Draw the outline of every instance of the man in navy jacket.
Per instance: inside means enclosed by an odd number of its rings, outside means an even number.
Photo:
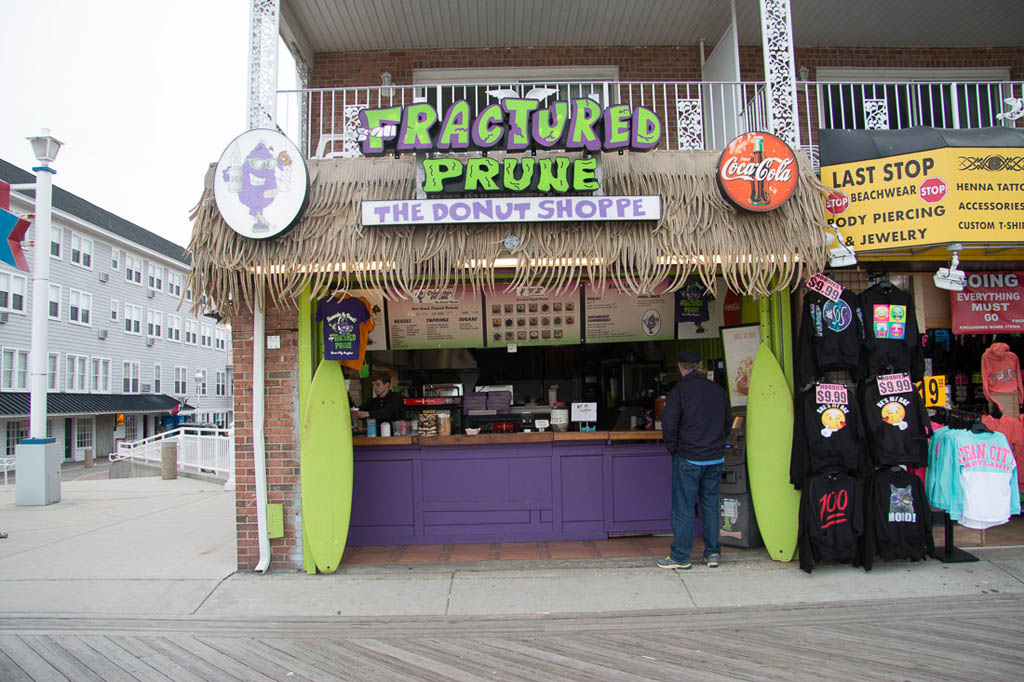
[[[705,543],[704,556],[709,567],[718,567],[720,560],[719,525],[719,491],[724,458],[724,445],[730,429],[730,411],[727,393],[720,386],[708,380],[701,369],[701,357],[697,352],[679,351],[678,358],[681,379],[669,394],[662,416],[663,441],[672,457],[672,504],[671,519],[674,538],[669,556],[657,562],[659,567],[686,570],[691,568],[690,554],[693,546],[695,508],[699,500],[702,520],[702,534]]]

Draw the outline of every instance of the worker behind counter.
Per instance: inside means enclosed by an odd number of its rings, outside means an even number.
[[[405,408],[404,400],[400,394],[391,391],[391,377],[384,373],[375,373],[370,381],[374,397],[352,412],[353,418],[372,418],[379,422],[390,422],[404,418]]]

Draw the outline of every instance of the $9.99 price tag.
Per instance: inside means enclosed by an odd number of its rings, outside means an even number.
[[[806,286],[810,289],[828,298],[834,302],[838,301],[843,291],[843,287],[833,280],[820,273],[816,273],[807,280]]]
[[[818,384],[816,387],[816,402],[819,404],[848,405],[848,392],[846,386],[839,384]]]
[[[915,390],[907,373],[896,373],[898,374],[879,375],[877,381],[880,395],[890,395],[909,392]]]

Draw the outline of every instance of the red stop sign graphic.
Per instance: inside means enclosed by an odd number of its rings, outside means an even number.
[[[919,190],[919,195],[921,199],[927,203],[938,203],[946,196],[947,190],[947,185],[941,178],[935,177],[928,179],[921,183]]]
[[[826,209],[830,214],[837,215],[843,213],[849,206],[849,198],[846,194],[837,191],[833,191],[826,197]]]

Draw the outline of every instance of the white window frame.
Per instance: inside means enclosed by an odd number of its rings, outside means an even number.
[[[140,393],[141,376],[139,361],[126,361],[122,362],[122,394],[136,394]]]
[[[167,282],[167,293],[175,297],[180,298],[185,277],[182,273],[172,272],[168,275]]]
[[[160,363],[154,363],[153,368],[153,378],[151,386],[152,392],[156,394],[162,393],[162,367]]]
[[[95,244],[94,240],[69,230],[71,235],[70,246],[71,250],[69,259],[72,264],[83,269],[92,270],[92,266]],[[80,254],[77,261],[75,255],[76,251]],[[77,240],[79,249],[75,248]]]
[[[147,323],[146,327],[147,337],[152,338],[162,338],[163,317],[163,313],[157,310],[147,309]]]
[[[145,264],[144,258],[140,257],[134,256],[125,252],[124,257],[124,265],[125,281],[141,287],[143,284],[143,271]]]
[[[3,300],[0,304],[0,311],[13,312],[24,314],[27,297],[27,279],[23,276],[10,272],[0,272],[0,292],[3,296]],[[20,307],[14,307],[15,296],[20,296]]]
[[[142,336],[142,314],[143,308],[137,305],[125,303],[123,317],[125,323],[124,328],[125,333],[138,336]]]
[[[163,280],[161,276],[161,271],[167,271],[154,263],[149,263],[147,269],[147,284],[148,288],[157,291],[163,291]]]
[[[48,317],[50,320],[61,321],[61,315],[62,285],[50,283],[48,286],[48,301],[47,305]],[[54,292],[56,292],[56,300],[54,300]],[[56,310],[52,307],[56,304]]]
[[[174,395],[187,395],[187,368],[183,366],[174,366]]]
[[[218,326],[215,330],[215,348],[218,350],[226,350],[226,330]]]
[[[0,352],[0,391],[24,392],[30,390],[29,350],[4,346]]]
[[[64,232],[63,228],[54,226],[51,225],[51,232],[50,257],[56,260],[63,260],[63,236]],[[56,253],[54,253],[54,247],[56,247]]]
[[[202,347],[211,348],[213,347],[213,327],[210,325],[202,324],[200,327],[200,344]]]
[[[115,272],[120,272],[120,265],[124,259],[124,251],[117,248],[113,248],[111,252],[111,269]]]
[[[167,340],[177,343],[181,343],[181,327],[182,319],[180,315],[177,315],[168,313],[165,326],[167,331],[166,336]]]
[[[111,393],[111,389],[112,361],[108,358],[92,357],[90,364],[90,374],[89,378],[90,392],[95,393]]]
[[[75,419],[75,429],[74,440],[76,456],[86,450],[93,449],[95,442],[95,417],[79,417]],[[83,426],[88,427],[83,430]]]
[[[69,322],[81,326],[92,327],[92,294],[84,291],[69,288]],[[77,313],[74,303],[77,295],[78,300]]]
[[[205,369],[196,369],[197,377],[197,396],[207,396],[207,383],[208,371]]]
[[[110,304],[110,321],[116,322],[120,319],[119,306],[119,301],[115,299],[111,299]]]
[[[59,353],[48,353],[47,364],[47,391],[60,392],[60,357]]]
[[[195,320],[186,319],[184,322],[184,343],[191,345],[198,345],[198,322]]]
[[[66,384],[65,389],[67,393],[86,393],[88,384],[88,374],[90,366],[88,356],[69,353],[66,354],[65,371]]]
[[[226,396],[227,392],[227,373],[224,371],[216,371],[216,396],[221,397]]]

